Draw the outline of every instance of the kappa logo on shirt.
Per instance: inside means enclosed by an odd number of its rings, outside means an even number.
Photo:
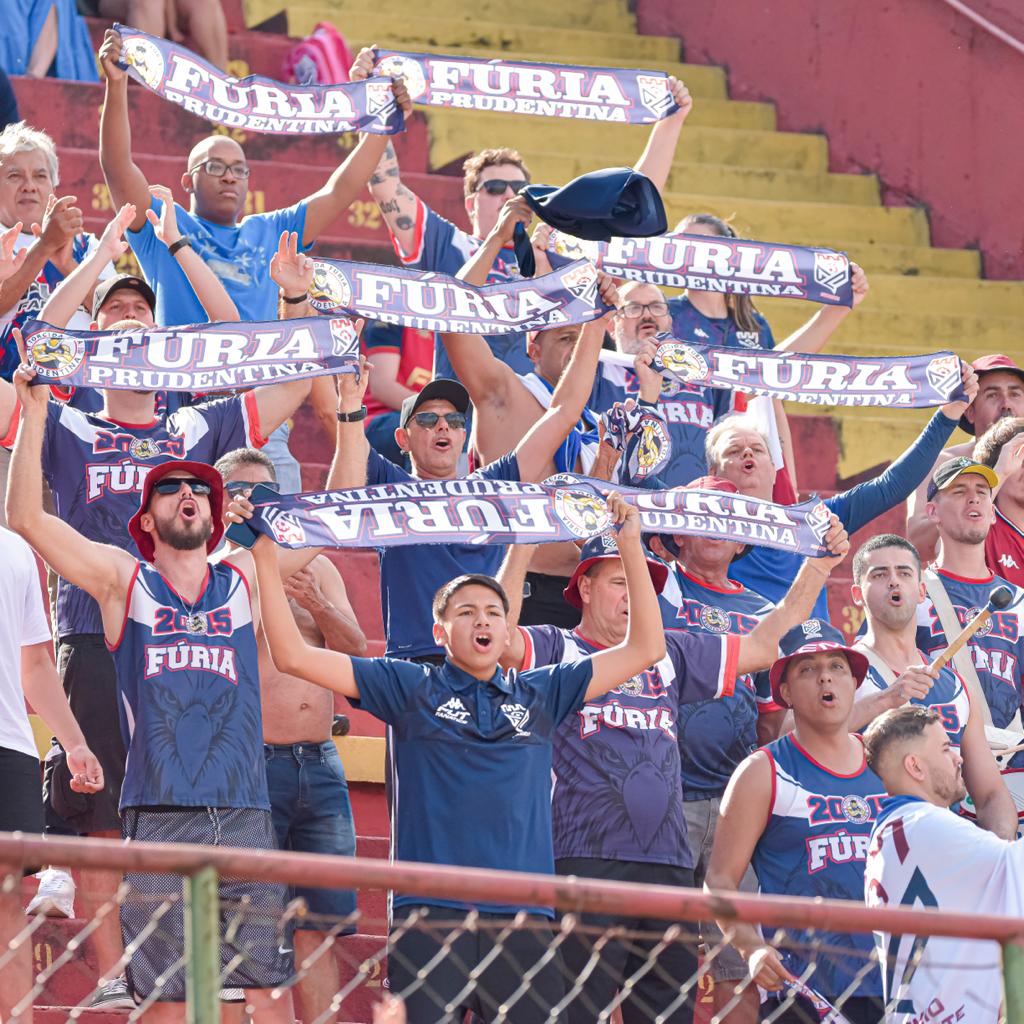
[[[501,705],[501,710],[512,725],[515,730],[517,736],[529,736],[532,734],[524,728],[529,719],[530,713],[528,708],[521,704],[505,704]]]
[[[1019,567],[1016,562],[1010,554],[1004,553],[999,557],[998,561],[1000,565],[1009,568],[1017,569]]]
[[[435,717],[462,725],[466,724],[469,720],[470,714],[459,697],[452,697],[447,701],[435,710]]]

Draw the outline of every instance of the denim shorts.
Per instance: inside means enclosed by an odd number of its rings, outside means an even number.
[[[333,741],[318,744],[264,745],[272,819],[278,846],[282,849],[309,853],[354,856],[356,847],[352,810],[342,764]],[[354,914],[356,906],[355,892],[348,890],[315,888],[298,886],[293,889],[294,896],[304,898],[310,914],[301,924],[301,928],[317,931],[330,931],[342,919]],[[340,934],[355,932],[354,924],[341,929]]]

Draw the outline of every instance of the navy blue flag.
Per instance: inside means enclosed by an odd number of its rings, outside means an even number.
[[[364,81],[321,86],[291,86],[257,74],[236,80],[181,45],[120,24],[114,24],[123,41],[119,64],[135,79],[160,96],[209,121],[246,131],[285,135],[336,134],[357,131],[391,135],[404,130],[404,117],[395,100],[390,78],[375,76]]]
[[[553,230],[548,250],[571,259],[586,258],[612,276],[668,287],[728,293],[801,299],[829,305],[852,307],[853,296],[850,260],[845,253],[823,248],[804,247],[715,236],[675,234],[638,238],[614,238],[607,242],[586,241]]]
[[[596,319],[610,309],[599,296],[597,271],[588,261],[576,261],[544,276],[476,287],[448,275],[378,265],[326,259],[315,260],[310,300],[315,309],[326,314],[347,314],[423,330],[484,335],[498,335],[582,323]]]
[[[966,399],[958,356],[950,352],[892,357],[867,358],[832,355],[816,355],[711,346],[659,336],[659,347],[651,366],[666,376],[688,383],[769,396],[774,398],[824,406],[861,406],[926,408]],[[605,351],[600,360],[633,366],[633,356]]]
[[[492,544],[547,543],[591,538],[608,530],[611,520],[603,498],[614,489],[638,508],[643,529],[648,532],[688,534],[764,545],[815,557],[826,553],[822,541],[831,520],[826,506],[816,498],[790,507],[736,494],[693,490],[655,491],[614,486],[600,480],[561,474],[539,484],[469,479],[400,482],[355,489],[273,496],[264,501],[254,494],[254,514],[247,525],[287,547],[382,547],[429,543]]]
[[[679,109],[671,95],[664,72],[436,55],[377,49],[374,74],[403,78],[413,102],[421,105],[645,125],[662,119]]]
[[[128,331],[95,332],[66,330],[32,319],[22,327],[27,358],[37,373],[31,384],[56,384],[111,389],[204,392],[229,391],[288,380],[358,371],[359,342],[355,324],[345,318],[314,317],[281,321],[247,323],[229,322]]]

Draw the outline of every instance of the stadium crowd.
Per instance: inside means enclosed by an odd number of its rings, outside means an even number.
[[[58,148],[47,134],[16,121],[0,133],[0,457],[8,527],[1,530],[0,762],[7,787],[0,830],[354,855],[356,830],[333,733],[335,692],[388,724],[393,856],[402,860],[801,896],[863,900],[871,837],[899,800],[960,807],[998,861],[1016,848],[1018,751],[1024,656],[1024,368],[998,352],[959,367],[967,399],[942,405],[908,449],[876,477],[826,499],[829,523],[821,558],[707,537],[641,532],[638,510],[613,492],[606,501],[614,529],[584,543],[387,545],[378,550],[386,656],[367,659],[367,642],[334,561],[317,548],[279,548],[264,535],[249,550],[223,535],[251,518],[253,487],[289,494],[303,489],[287,440],[291,415],[308,402],[336,445],[324,490],[454,479],[539,483],[556,472],[580,473],[624,487],[693,488],[793,505],[799,468],[781,404],[666,378],[652,366],[661,337],[813,355],[870,295],[867,274],[853,265],[853,308],[823,307],[782,341],[748,296],[694,290],[672,297],[650,284],[599,277],[605,317],[527,334],[439,334],[378,323],[363,324],[360,372],[275,383],[230,396],[39,386],[20,331],[31,318],[59,327],[101,332],[312,316],[313,260],[305,254],[368,185],[404,267],[486,285],[518,279],[515,232],[534,218],[520,192],[532,175],[504,138],[464,163],[466,230],[441,217],[407,186],[387,135],[366,134],[319,190],[286,208],[242,217],[250,170],[241,144],[215,133],[181,156],[182,207],[132,159],[132,103],[118,34],[109,29],[99,55],[105,86],[98,155],[116,213],[98,238],[83,232],[83,210],[60,189]],[[533,924],[502,935],[466,930],[455,940],[414,923],[472,909],[466,902],[395,893],[388,975],[410,1021],[494,1019],[530,970],[530,994],[506,1019],[547,1021],[573,979],[584,979],[560,1019],[592,1023],[650,956],[662,969],[641,973],[621,1002],[623,1021],[692,1021],[695,1004],[678,987],[698,972],[698,946],[634,937],[601,944],[601,969],[586,973],[595,949],[572,936],[548,957],[558,926],[554,911],[514,904],[473,904],[484,921],[525,915]],[[751,927],[702,921],[716,1008],[734,1022],[820,1020],[813,998],[839,1004],[849,1024],[901,1019],[890,968],[870,964],[871,936],[793,932],[781,943]],[[224,939],[225,999],[246,998],[258,1020],[293,1020],[288,1001],[267,998],[341,921],[354,931],[354,892],[224,881],[221,898],[260,910]],[[119,920],[105,916],[88,938],[103,982],[91,1005],[127,1009],[157,993],[146,1019],[182,1020],[184,915],[176,905],[151,935],[149,907],[181,890],[177,877],[132,874]],[[27,912],[92,918],[123,881],[110,870],[70,871],[47,865]],[[830,622],[824,584],[850,552],[850,537],[908,501],[908,539],[879,530],[854,553],[852,594],[866,627],[853,644]],[[635,478],[605,429],[609,412],[643,411],[661,423],[673,457],[655,479]],[[669,79],[677,111],[653,125],[634,168],[663,190],[693,102],[683,82]],[[341,983],[334,958],[320,956],[295,985],[303,1020],[327,1014]],[[1001,585],[1010,599],[946,667],[929,665]],[[997,1020],[1000,1003],[978,974],[952,1001],[975,999],[972,1021]],[[647,935],[665,930],[652,919],[581,915],[582,923]],[[732,237],[728,223],[695,209],[673,231]],[[290,895],[304,898],[310,911],[282,946],[276,924]],[[25,700],[56,737],[41,770]],[[531,234],[538,270],[548,269],[548,224]],[[131,248],[142,275],[116,273],[113,263]],[[50,621],[33,552],[50,571]],[[351,80],[371,74],[373,52],[360,52]],[[888,903],[915,901],[907,882],[883,896]],[[0,917],[4,944],[24,922]],[[394,80],[396,102],[411,107],[404,82]],[[3,1016],[20,987],[3,986]]]

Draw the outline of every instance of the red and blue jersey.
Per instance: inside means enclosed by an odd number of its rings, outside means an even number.
[[[1012,521],[997,507],[995,511],[995,520],[986,538],[985,545],[986,560],[990,569],[999,576],[1017,586],[1024,587],[1024,531]]]
[[[945,590],[961,628],[987,605],[990,593],[997,586],[1008,586],[1014,594],[1008,608],[992,611],[990,620],[975,633],[967,646],[992,715],[993,725],[1005,729],[1017,720],[1022,701],[1022,669],[1024,665],[1024,591],[995,575],[990,575],[983,579],[968,579],[937,569]],[[920,649],[929,659],[950,644],[931,601],[925,600],[920,610],[917,644]],[[1024,760],[1019,754],[1012,767],[1020,767]]]
[[[684,799],[697,800],[722,795],[734,770],[757,746],[757,714],[781,710],[772,699],[767,671],[739,676],[733,693],[720,699],[689,703],[680,708],[679,743],[681,757]],[[663,621],[667,629],[680,629],[719,636],[728,635],[738,637],[750,633],[775,605],[731,579],[727,588],[718,588],[702,582],[675,565],[660,596]]]
[[[754,331],[740,331],[732,316],[717,318],[707,316],[696,309],[687,296],[683,295],[668,300],[669,314],[672,319],[671,336],[684,341],[722,347],[738,347],[768,350],[774,349],[775,342],[769,323],[757,311],[753,314],[758,329]]]
[[[140,562],[129,587],[121,635],[111,650],[118,678],[120,722],[128,755],[120,808],[155,806],[254,808],[269,810],[263,747],[257,647],[248,584],[231,563],[210,564],[201,593],[194,603],[184,601],[152,565]]]
[[[406,253],[392,233],[392,241],[402,265],[418,270],[438,272],[454,277],[482,243],[480,239],[465,232],[418,200],[413,248]],[[534,368],[526,353],[526,336],[523,332],[489,336],[484,338],[495,356],[519,374],[531,373]],[[496,258],[487,279],[488,284],[504,283],[521,277],[514,251],[510,248],[503,248]],[[439,335],[435,334],[433,374],[435,378],[457,379]]]
[[[552,821],[556,859],[577,857],[644,862],[692,868],[694,862],[687,840],[679,755],[680,719],[689,703],[731,696],[735,685],[739,638],[667,631],[665,658],[603,696],[586,701],[558,730],[553,757]],[[520,627],[526,646],[523,668],[582,662],[602,648],[577,632],[550,626]]]
[[[42,457],[43,472],[53,496],[56,514],[89,540],[116,546],[139,555],[127,532],[127,522],[138,509],[144,478],[152,466],[174,459],[213,463],[222,455],[236,448],[263,444],[254,393],[181,408],[169,417],[157,416],[147,425],[122,424],[82,412],[71,405],[49,402]],[[62,579],[58,581],[57,612],[58,635],[104,632],[98,604],[85,592]]]
[[[836,774],[810,757],[791,732],[763,748],[772,766],[772,795],[768,821],[754,849],[752,862],[762,894],[863,901],[866,861],[872,828],[886,794],[884,785],[864,761],[853,775]],[[808,985],[832,1002],[844,993],[868,962],[874,944],[872,935],[789,928],[780,952],[787,969],[800,978],[813,965],[813,973],[805,979]],[[877,967],[867,972],[851,995],[879,997],[882,991],[881,975]]]

